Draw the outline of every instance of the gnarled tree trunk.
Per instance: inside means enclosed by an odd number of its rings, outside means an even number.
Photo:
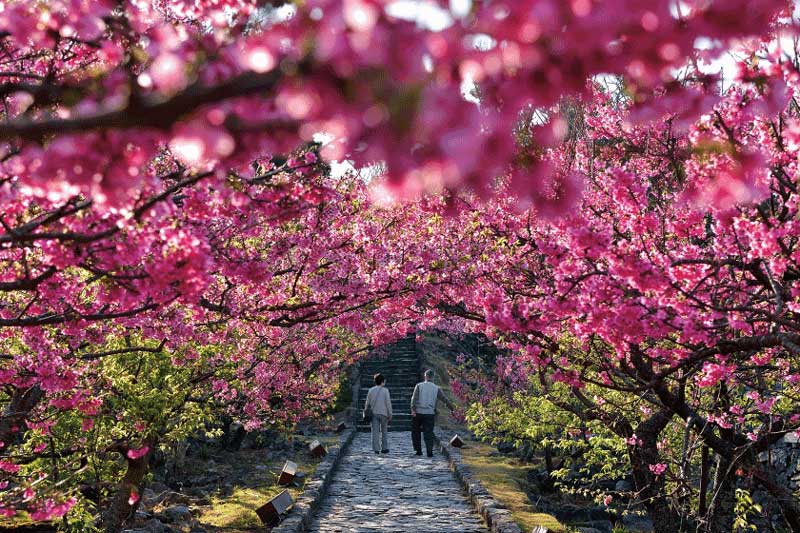
[[[150,449],[141,457],[132,460],[127,454],[129,448],[124,447],[119,450],[127,462],[127,470],[119,485],[117,492],[102,515],[102,524],[106,533],[118,533],[127,519],[133,515],[139,504],[139,495],[143,492],[144,479],[149,469],[149,461],[156,443],[156,439],[149,439],[143,444]],[[135,493],[137,497],[132,500],[131,495]]]
[[[653,523],[655,533],[678,533],[682,522],[679,515],[670,503],[666,496],[664,475],[656,475],[650,470],[650,466],[659,463],[659,454],[657,446],[659,435],[668,422],[671,415],[665,411],[654,414],[637,426],[635,433],[641,442],[628,448],[635,488]]]

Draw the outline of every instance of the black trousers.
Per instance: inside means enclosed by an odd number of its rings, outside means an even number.
[[[421,452],[421,432],[424,436],[427,455],[432,456],[434,440],[434,432],[435,414],[418,414],[412,418],[412,444],[416,452]]]

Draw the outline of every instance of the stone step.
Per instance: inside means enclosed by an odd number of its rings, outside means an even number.
[[[410,414],[404,415],[400,415],[394,414],[390,425],[399,424],[411,424],[412,420]],[[365,425],[365,424],[360,418],[356,423],[356,425]],[[366,425],[369,425],[367,422]]]
[[[409,425],[410,427],[412,421],[410,416],[401,418],[395,415],[389,425],[391,426],[396,425]],[[359,420],[356,425],[357,426],[369,427],[371,423],[365,423]]]
[[[398,415],[402,413],[410,413],[410,402],[392,402],[392,409],[395,414]],[[359,417],[364,407],[364,403],[360,401],[358,408]]]
[[[399,425],[395,426],[394,424],[390,424],[388,428],[388,432],[408,432],[413,428],[409,425]],[[362,433],[371,432],[371,426],[362,426],[364,427],[358,426],[357,431]],[[410,448],[410,442],[409,445]]]
[[[364,405],[368,391],[374,384],[373,376],[378,373],[384,375],[389,390],[391,394],[392,407],[394,412],[392,421],[389,425],[389,431],[410,431],[411,425],[410,402],[414,387],[420,380],[420,362],[414,338],[404,338],[391,345],[386,346],[381,350],[377,350],[361,362],[359,385],[360,389],[357,407],[359,416]],[[357,418],[356,426],[359,431],[370,431],[370,425]]]
[[[413,367],[416,368],[419,366],[417,361],[382,361],[380,362],[376,362],[362,363],[361,368],[364,369],[383,369],[393,367],[400,367],[406,369]]]
[[[390,394],[394,395],[396,393],[409,392],[409,393],[413,392],[416,383],[411,383],[399,384],[393,381],[387,380],[388,389]],[[374,384],[361,384],[359,391],[363,390],[365,395]]]
[[[396,374],[408,377],[416,377],[419,373],[416,367],[412,368],[386,367],[382,367],[369,370],[362,369],[361,374],[360,373],[362,379],[367,378],[372,380],[376,373],[380,373],[386,375]]]
[[[374,374],[380,373],[387,379],[390,377],[397,379],[409,381],[417,379],[417,370],[387,369],[389,370],[381,370],[374,372],[362,373],[360,377],[360,381],[374,382]]]
[[[396,416],[401,416],[410,415],[410,403],[403,402],[401,403],[393,404],[392,409]],[[364,407],[363,403],[358,406],[357,413],[360,419],[360,417]]]
[[[396,412],[410,411],[410,399],[404,399],[400,400],[392,401],[392,409]],[[365,400],[364,400],[358,402],[358,409],[363,411]]]
[[[390,367],[380,367],[372,369],[362,369],[360,374],[362,378],[368,378],[372,380],[375,374],[380,373],[384,375],[389,375],[394,374],[407,376],[411,377],[412,376],[416,377],[419,372],[416,366],[412,368]]]
[[[392,401],[392,409],[396,412],[410,411],[410,399],[404,399],[400,400]],[[361,400],[358,404],[358,410],[364,410],[365,400]]]
[[[397,390],[409,389],[412,390],[419,381],[390,376],[386,376],[385,385],[390,392]],[[359,382],[360,389],[370,390],[375,384],[373,380],[368,381],[364,380]]]
[[[416,382],[413,383],[399,384],[395,382],[387,380],[387,387],[390,393],[391,394],[407,392],[410,393],[415,389]],[[370,388],[374,387],[374,383],[370,384],[361,384],[359,391],[359,394],[363,394],[366,395]]]
[[[405,341],[401,341],[389,345],[385,345],[374,349],[374,351],[388,350],[409,349],[416,349],[416,343],[412,341],[409,342]]]
[[[384,357],[388,354],[399,354],[412,355],[417,353],[416,347],[412,346],[396,346],[386,349],[380,349],[372,350],[367,357]]]
[[[360,376],[362,380],[366,379],[372,382],[375,374],[380,373],[386,376],[392,376],[404,377],[408,379],[412,378],[416,379],[419,373],[417,367],[413,368],[378,368],[373,370],[365,371],[362,369]]]
[[[361,367],[361,375],[373,375],[378,372],[387,373],[394,371],[400,371],[405,373],[412,372],[416,374],[419,370],[417,363],[409,365],[401,364],[371,365]]]
[[[414,386],[399,387],[397,386],[391,386],[388,388],[391,397],[404,396],[410,396],[413,392]],[[367,396],[369,389],[368,387],[361,387],[359,391],[359,397],[364,398]]]
[[[417,372],[416,370],[389,369],[387,370],[379,370],[375,372],[361,373],[360,382],[365,382],[374,383],[374,374],[380,373],[387,379],[391,378],[403,381],[413,381],[418,379]]]
[[[391,394],[394,394],[395,392],[408,391],[413,391],[417,383],[416,381],[412,382],[408,382],[403,383],[396,381],[391,380],[387,378],[385,387],[386,386]],[[359,392],[364,391],[364,395],[371,388],[375,385],[373,381],[369,383],[359,383],[360,387]]]
[[[393,419],[389,424],[390,430],[394,428],[405,427],[409,428],[409,431],[412,426],[411,420],[397,420]],[[372,424],[366,423],[360,422],[354,426],[358,429],[370,429]]]
[[[411,395],[414,389],[414,385],[399,386],[390,382],[388,389],[391,396],[406,394]],[[359,396],[366,397],[371,386],[362,386],[359,390]]]
[[[390,377],[401,380],[410,381],[418,379],[416,370],[389,369],[385,370],[380,370],[375,372],[363,373],[361,374],[360,381],[374,382],[374,374],[380,373],[387,379]]]
[[[409,411],[402,412],[394,410],[393,414],[392,421],[400,423],[401,422],[411,422],[412,417]],[[361,420],[360,413],[359,411],[358,423],[362,423]]]
[[[363,369],[372,369],[376,368],[381,369],[388,367],[397,366],[405,368],[415,367],[415,368],[419,367],[419,362],[415,359],[411,360],[395,360],[373,361],[362,362],[361,367]]]
[[[405,361],[414,360],[418,362],[419,358],[415,351],[392,351],[385,354],[378,354],[370,355],[362,359],[362,363],[381,362],[396,360],[401,360]]]
[[[387,381],[387,387],[391,395],[392,394],[405,392],[412,393],[417,382],[411,383],[400,384],[393,381]],[[361,384],[359,391],[360,395],[362,392],[365,396],[370,388],[374,387],[374,383],[370,384]]]
[[[399,384],[395,382],[389,381],[387,383],[390,394],[406,392],[410,393],[415,389],[416,382],[413,383]],[[368,384],[363,384],[360,386],[359,393],[366,395],[370,388],[374,387],[374,383],[367,385]]]
[[[409,404],[413,393],[409,392],[406,394],[398,394],[392,393],[390,397],[393,405],[397,403],[407,403]],[[364,394],[359,396],[359,403],[362,404],[366,401],[366,394]]]
[[[401,406],[398,408],[393,408],[393,419],[402,420],[411,419],[410,404],[405,406]],[[358,416],[358,420],[361,420],[361,414],[363,406],[357,412]]]
[[[388,376],[385,383],[390,393],[394,393],[396,391],[400,391],[407,390],[412,391],[418,382],[416,381],[407,381],[409,380],[401,381],[390,379]],[[372,382],[359,382],[360,388],[367,391],[374,386],[374,381]]]
[[[374,354],[361,359],[363,363],[380,362],[395,360],[401,360],[405,361],[414,360],[418,362],[419,358],[416,352],[396,351],[392,351],[385,354]]]

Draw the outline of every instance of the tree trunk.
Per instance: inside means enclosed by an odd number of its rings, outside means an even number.
[[[774,468],[759,464],[756,457],[749,453],[742,454],[741,449],[737,447],[735,443],[721,438],[714,434],[713,426],[691,409],[682,397],[674,394],[664,382],[654,384],[653,389],[658,396],[662,403],[683,419],[691,420],[695,431],[703,440],[708,447],[721,456],[731,460],[738,457],[738,463],[752,475],[756,482],[768,492],[776,501],[787,524],[793,532],[800,532],[800,503],[796,499],[791,489],[784,484],[779,483],[776,479]]]
[[[144,479],[149,469],[149,461],[156,443],[155,439],[150,439],[143,444],[150,448],[145,455],[136,459],[132,459],[127,456],[127,447],[122,453],[127,462],[127,470],[120,484],[116,494],[111,501],[109,507],[102,513],[102,524],[106,533],[118,533],[127,519],[132,516],[138,507],[144,484]],[[135,492],[138,496],[131,504],[131,495]]]
[[[30,413],[36,406],[43,396],[43,390],[37,385],[24,389],[15,389],[7,406],[0,420],[0,442],[5,443],[6,449],[15,439],[17,434],[24,428],[26,419]]]
[[[708,519],[706,529],[710,533],[726,533],[733,530],[733,524],[735,516],[736,492],[735,464],[733,459],[717,454],[714,476],[713,490],[707,515]],[[728,388],[725,383],[719,383],[717,396],[718,408],[725,412],[730,408],[731,402]],[[719,434],[722,439],[729,442],[734,442],[735,434],[731,428],[720,427]]]
[[[710,533],[728,533],[733,531],[733,524],[735,516],[736,492],[736,481],[734,465],[727,459],[718,455],[715,467],[713,491],[708,511],[708,518],[706,530]]]
[[[544,448],[544,456],[546,469],[548,476],[555,470],[553,462],[552,451],[550,446],[546,445]]]
[[[679,526],[681,522],[680,518],[670,505],[664,494],[664,485],[663,476],[656,476],[650,472],[649,465],[657,463],[658,455],[653,449],[645,449],[641,446],[638,451],[633,451],[629,454],[631,462],[634,485],[653,524],[655,533],[678,533],[680,530]]]
[[[654,533],[679,533],[682,520],[665,496],[665,474],[657,476],[650,470],[650,466],[660,462],[657,444],[660,433],[670,419],[670,415],[663,411],[655,414],[637,426],[635,433],[640,440],[642,444],[628,446],[628,448],[635,488],[654,525]]]
[[[702,449],[701,460],[700,486],[699,489],[699,510],[698,514],[702,517],[706,514],[707,506],[706,499],[709,481],[710,455],[708,446],[703,445]]]

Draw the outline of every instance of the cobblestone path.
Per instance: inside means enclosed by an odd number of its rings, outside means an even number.
[[[446,460],[436,450],[433,458],[414,455],[409,432],[389,432],[390,453],[377,455],[372,452],[369,433],[358,433],[336,473],[328,494],[312,524],[310,532],[450,532],[454,533],[487,532],[483,522],[474,512],[448,467]]]

